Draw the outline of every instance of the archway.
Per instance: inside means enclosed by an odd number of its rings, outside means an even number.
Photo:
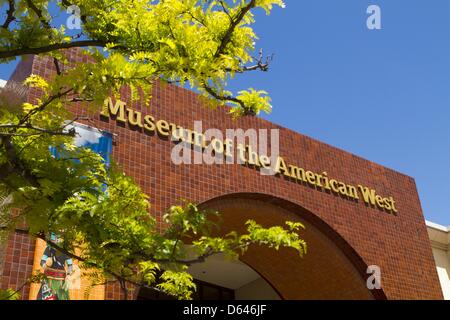
[[[365,272],[367,266],[347,242],[328,225],[312,213],[297,205],[285,200],[262,194],[250,194],[241,193],[223,196],[209,200],[199,206],[203,209],[212,209],[221,212],[221,234],[225,234],[232,230],[245,231],[245,221],[252,219],[267,227],[275,225],[283,225],[286,220],[302,222],[307,228],[301,232],[302,238],[306,240],[308,245],[308,253],[304,258],[300,258],[293,250],[283,249],[277,251],[265,247],[255,246],[251,247],[245,255],[241,257],[241,261],[257,272],[278,294],[283,299],[386,299],[382,290],[371,291],[366,287]],[[232,277],[232,274],[224,274],[223,277]]]

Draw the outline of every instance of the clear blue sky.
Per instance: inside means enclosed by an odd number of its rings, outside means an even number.
[[[275,58],[268,73],[257,73],[242,77],[231,85],[234,91],[251,86],[269,91],[274,107],[273,113],[264,118],[411,176],[415,178],[426,219],[447,226],[450,222],[450,0],[371,0],[286,0],[286,9],[275,9],[270,17],[258,13],[255,28],[261,39],[257,44],[258,48],[262,47],[266,53],[275,53]],[[382,15],[382,30],[368,30],[366,26],[367,8],[370,4],[380,5]],[[15,65],[0,65],[0,78],[7,79]]]

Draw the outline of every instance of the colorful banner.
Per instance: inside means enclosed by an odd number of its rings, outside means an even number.
[[[56,250],[48,243],[40,239],[37,239],[33,267],[34,272],[38,271],[45,275],[45,279],[39,284],[31,284],[29,300],[82,300],[86,299],[93,300],[104,300],[105,292],[104,284],[93,287],[91,287],[90,279],[84,274],[90,270],[83,271],[78,267],[78,263],[66,255]],[[100,131],[94,128],[79,124],[73,124],[77,134],[75,141],[75,145],[88,148],[102,155],[106,165],[110,166],[110,158],[112,150],[112,135],[108,133]],[[50,234],[50,240],[56,244],[61,244],[64,240],[56,234]],[[55,148],[51,148],[51,152],[57,156]]]

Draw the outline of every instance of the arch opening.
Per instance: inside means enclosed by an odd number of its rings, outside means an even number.
[[[242,261],[238,260],[232,260],[226,259],[222,254],[209,257],[204,263],[196,264],[190,266],[189,271],[196,280],[206,284],[211,284],[219,287],[228,289],[232,292],[233,300],[280,300],[281,298],[272,286],[258,273]]]
[[[262,246],[252,246],[240,259],[264,279],[278,295],[282,299],[306,300],[311,299],[350,299],[361,300],[386,299],[383,290],[368,290],[366,283],[366,273],[367,266],[362,259],[350,245],[333,229],[317,216],[305,209],[289,201],[264,194],[254,194],[238,193],[219,197],[206,201],[199,206],[203,209],[210,209],[219,211],[221,215],[220,223],[221,227],[219,234],[223,235],[232,230],[245,233],[245,221],[252,219],[266,227],[277,225],[284,225],[285,221],[297,221],[305,224],[305,229],[300,232],[301,237],[308,243],[308,253],[302,258],[292,249],[282,248],[278,251]],[[233,277],[226,273],[223,277]]]

